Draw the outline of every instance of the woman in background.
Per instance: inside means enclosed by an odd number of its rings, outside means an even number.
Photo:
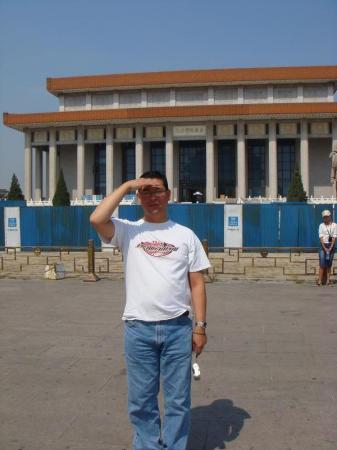
[[[331,216],[331,212],[327,210],[322,211],[323,223],[320,224],[319,229],[320,248],[319,251],[319,275],[318,286],[321,286],[325,277],[326,277],[328,285],[332,286],[333,284],[331,277],[331,270],[335,248],[335,244],[337,236],[337,224],[332,221]]]

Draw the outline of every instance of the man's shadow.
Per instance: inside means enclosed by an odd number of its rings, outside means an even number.
[[[191,429],[188,443],[187,450],[203,450],[226,449],[226,443],[234,440],[239,436],[240,432],[244,425],[244,420],[251,417],[247,411],[234,405],[232,400],[226,399],[219,399],[209,405],[205,406],[196,407],[191,410]]]

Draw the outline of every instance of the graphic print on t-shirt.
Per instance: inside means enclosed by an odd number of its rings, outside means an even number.
[[[165,242],[155,241],[151,241],[153,242],[142,242],[136,246],[138,247],[136,248],[140,248],[144,250],[148,255],[156,257],[161,257],[166,256],[172,253],[173,252],[178,250],[178,248],[171,244],[169,244]]]

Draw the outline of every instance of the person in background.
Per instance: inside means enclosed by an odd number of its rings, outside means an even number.
[[[329,210],[322,211],[323,223],[320,224],[319,229],[320,248],[319,251],[319,279],[317,283],[320,287],[322,284],[326,276],[327,284],[331,286],[333,283],[331,279],[331,270],[334,254],[335,248],[335,244],[337,237],[337,223],[332,222],[331,213]]]

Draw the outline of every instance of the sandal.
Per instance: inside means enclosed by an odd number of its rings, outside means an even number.
[[[334,285],[334,281],[330,280],[329,280],[328,284],[327,282],[328,286],[332,287]]]
[[[319,287],[323,286],[322,285],[322,284],[318,279],[316,282],[316,286]]]

